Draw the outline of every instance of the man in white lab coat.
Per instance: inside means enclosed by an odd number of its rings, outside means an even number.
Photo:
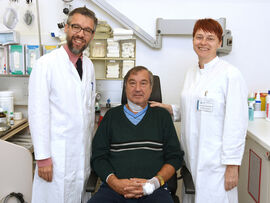
[[[31,133],[34,147],[35,157],[37,161],[33,186],[32,203],[81,203],[86,199],[84,191],[85,184],[90,172],[90,158],[91,136],[93,131],[94,125],[95,78],[93,65],[89,58],[82,55],[83,50],[85,49],[93,38],[97,23],[97,19],[94,13],[85,7],[81,7],[73,10],[69,15],[65,29],[67,44],[60,48],[40,58],[37,62],[31,74],[29,84],[29,105],[28,113]]]

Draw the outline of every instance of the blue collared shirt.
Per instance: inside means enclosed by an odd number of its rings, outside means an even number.
[[[136,114],[129,110],[126,106],[125,104],[124,106],[124,112],[127,118],[135,125],[137,125],[142,119],[146,113],[147,109],[148,109],[148,105],[141,111],[137,113]]]

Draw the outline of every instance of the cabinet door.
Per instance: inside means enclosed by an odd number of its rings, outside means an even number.
[[[269,194],[270,174],[270,163],[268,159],[269,152],[255,141],[248,136],[247,135],[245,151],[243,159],[242,164],[240,168],[240,174],[238,192],[239,190],[239,203],[252,203],[256,202],[259,203],[263,203],[270,202]]]

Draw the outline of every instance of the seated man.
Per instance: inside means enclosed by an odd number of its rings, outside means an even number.
[[[101,179],[103,183],[98,191],[87,203],[131,202],[172,203],[172,198],[164,183],[173,176],[175,172],[182,164],[184,154],[180,147],[179,141],[170,115],[168,111],[162,108],[156,107],[153,108],[148,105],[148,101],[151,94],[153,83],[153,75],[146,67],[138,66],[130,70],[126,75],[124,80],[127,99],[127,104],[116,107],[109,110],[104,117],[97,131],[92,144],[92,153],[91,164],[92,168]]]

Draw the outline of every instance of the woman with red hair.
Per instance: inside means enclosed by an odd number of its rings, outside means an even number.
[[[175,120],[181,119],[181,142],[186,155],[186,163],[191,172],[194,181],[196,193],[195,196],[183,194],[183,202],[210,203],[238,203],[237,189],[239,170],[244,150],[246,133],[248,121],[247,88],[244,80],[239,70],[227,62],[221,59],[217,55],[217,49],[222,45],[222,28],[218,22],[212,19],[201,19],[196,22],[193,31],[193,47],[198,57],[198,65],[189,69],[186,74],[184,84],[181,93],[180,107],[173,105],[163,104],[152,102],[151,106],[160,106],[166,108],[173,116]]]

